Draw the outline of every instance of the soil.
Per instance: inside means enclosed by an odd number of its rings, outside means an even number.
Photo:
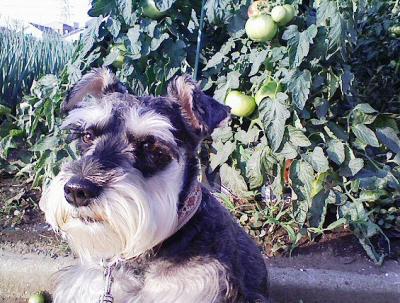
[[[392,272],[400,273],[400,264],[398,258],[387,258],[382,266],[376,266],[366,254],[356,238],[347,231],[340,231],[324,235],[318,243],[307,243],[300,247],[289,257],[281,256],[267,258],[267,264],[277,267],[289,267],[294,269],[303,270],[309,268],[313,268],[346,272],[355,272],[361,274],[384,274]],[[392,241],[391,250],[400,252],[400,240]]]
[[[55,234],[49,225],[45,223],[44,215],[39,209],[37,204],[39,200],[40,195],[39,191],[30,189],[27,185],[16,184],[15,180],[0,175],[0,250],[10,250],[20,254],[27,254],[31,253],[53,257],[64,256],[71,254],[67,245],[57,234]]]

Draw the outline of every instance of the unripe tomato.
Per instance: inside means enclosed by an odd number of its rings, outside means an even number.
[[[46,301],[45,296],[41,293],[37,293],[31,296],[30,297],[28,301],[28,303],[46,303]]]
[[[272,19],[272,17],[268,15],[262,14],[248,19],[245,26],[246,33],[251,40],[259,42],[263,42],[271,40],[275,37],[278,28],[276,23]]]
[[[395,25],[397,26],[393,26],[389,28],[390,33],[394,34],[394,36],[399,37],[400,37],[400,25]]]
[[[274,7],[271,12],[271,16],[274,21],[279,24],[283,21],[286,20],[288,12],[284,7],[279,5],[279,6]]]
[[[269,4],[267,0],[258,0],[260,1],[255,1],[249,6],[248,11],[248,17],[253,17],[262,14],[267,14],[269,11]]]
[[[254,111],[256,107],[256,104],[254,98],[250,96],[248,96],[243,93],[239,91],[233,91],[229,92],[225,100],[225,104],[231,108],[231,113],[238,116],[242,117],[246,117],[251,115]]]
[[[118,54],[117,58],[116,58],[112,64],[114,67],[118,68],[122,68],[122,66],[125,60],[126,48],[124,44],[114,44],[110,49],[110,53],[117,52]]]
[[[165,15],[165,12],[161,12],[156,6],[154,0],[142,0],[142,3],[143,15],[152,19],[157,19]]]
[[[277,93],[280,92],[281,92],[281,87],[280,83],[273,81],[269,81],[260,88],[257,92],[255,96],[255,101],[258,107],[260,105],[261,101],[265,98],[269,97],[269,98],[273,99],[275,98]]]
[[[283,5],[283,7],[286,11],[286,13],[284,19],[281,21],[279,23],[280,26],[284,26],[293,20],[293,19],[295,15],[295,10],[293,6],[289,4],[287,4]]]

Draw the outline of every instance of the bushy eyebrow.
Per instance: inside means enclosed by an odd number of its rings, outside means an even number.
[[[70,125],[81,125],[81,127],[87,127],[90,125],[105,125],[111,121],[113,114],[112,104],[109,102],[98,102],[90,100],[85,104],[81,107],[76,108],[70,111],[68,115],[65,119],[61,126],[62,130],[63,129],[71,128]]]
[[[136,108],[131,108],[125,115],[125,123],[127,132],[135,136],[153,136],[162,140],[166,142],[172,143],[176,142],[173,133],[174,128],[168,118],[159,114],[154,111],[150,110],[146,111],[142,111]]]

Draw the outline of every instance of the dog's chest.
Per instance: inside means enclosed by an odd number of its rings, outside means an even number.
[[[235,296],[235,290],[231,288],[227,273],[223,266],[215,259],[197,260],[186,262],[184,266],[178,266],[166,261],[155,262],[146,267],[138,266],[127,268],[121,267],[113,271],[113,281],[111,291],[115,303],[204,303],[225,302],[227,298]],[[98,266],[78,265],[59,272],[58,282],[54,292],[54,303],[98,303],[100,297],[104,292],[106,285],[102,268]]]
[[[101,296],[104,292],[106,287],[106,283],[103,269],[99,266],[94,265],[92,266],[78,265],[69,268],[59,273],[58,280],[54,293],[54,303],[64,303],[68,302],[73,303],[98,303]],[[143,285],[143,275],[139,273],[139,271],[128,270],[123,267],[114,270],[112,277],[113,280],[111,288],[111,292],[114,299],[114,303],[121,303],[136,302],[134,301]]]

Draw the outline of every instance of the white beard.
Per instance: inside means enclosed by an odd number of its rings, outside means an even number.
[[[118,178],[110,184],[106,185],[98,199],[88,206],[76,208],[68,203],[64,197],[64,185],[73,175],[69,173],[61,172],[50,184],[42,196],[39,207],[45,212],[46,220],[56,231],[60,231],[66,238],[74,252],[83,260],[92,261],[98,261],[102,259],[113,259],[120,258],[129,259],[143,254],[174,233],[178,222],[177,209],[179,194],[182,184],[184,167],[181,163],[185,161],[174,161],[162,172],[145,180],[140,173],[130,173]]]

